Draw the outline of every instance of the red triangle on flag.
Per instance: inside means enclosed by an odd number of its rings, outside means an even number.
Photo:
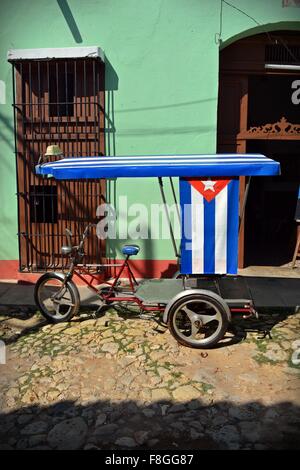
[[[209,202],[215,198],[230,182],[232,180],[228,178],[221,179],[215,178],[186,178],[189,183]]]

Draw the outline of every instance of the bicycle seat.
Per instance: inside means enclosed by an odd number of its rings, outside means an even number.
[[[140,248],[139,246],[135,245],[124,245],[121,250],[123,254],[128,256],[135,255],[139,252]]]

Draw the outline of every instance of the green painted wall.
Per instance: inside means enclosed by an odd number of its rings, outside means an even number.
[[[221,47],[244,35],[255,34],[264,29],[271,30],[287,28],[300,30],[300,8],[282,8],[282,0],[231,0],[232,7],[223,1],[223,21],[220,25],[220,0],[69,0],[68,4],[71,10],[79,31],[73,35],[60,9],[68,2],[62,0],[0,0],[0,79],[6,83],[6,104],[0,104],[0,259],[17,259],[17,220],[12,109],[11,68],[6,59],[8,48],[65,47],[84,45],[98,45],[104,50],[106,57],[107,110],[117,132],[107,134],[107,153],[122,155],[130,154],[215,152],[216,138],[219,45],[216,41],[216,34],[221,32]],[[116,188],[118,194],[127,194],[130,202],[160,202],[156,182],[149,180],[118,180]],[[141,258],[173,259],[173,252],[170,242],[165,240],[142,241]],[[118,244],[113,244],[112,249],[118,248]]]

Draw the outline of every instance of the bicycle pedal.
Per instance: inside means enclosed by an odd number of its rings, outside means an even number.
[[[156,321],[156,315],[154,314],[139,313],[138,315],[140,319],[141,319]]]
[[[91,316],[94,318],[98,318],[98,314],[102,312],[100,311],[105,307],[105,303],[104,303],[100,305],[99,306],[95,311],[91,313]]]
[[[115,286],[114,291],[117,292],[123,292],[123,288],[121,286],[119,287],[120,286]]]
[[[266,330],[265,329],[262,333],[262,336],[257,336],[257,339],[260,340],[266,339],[267,337],[271,340],[273,339],[270,331]]]

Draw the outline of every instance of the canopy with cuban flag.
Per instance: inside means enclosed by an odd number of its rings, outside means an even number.
[[[276,175],[280,173],[280,167],[279,163],[261,154],[220,154],[186,155],[163,155],[65,158],[58,161],[43,163],[36,166],[36,174],[52,176],[58,179],[67,180],[105,178],[134,177],[180,177],[179,182],[182,226],[181,261],[181,274],[237,274],[238,242],[239,176],[259,176]]]
[[[46,175],[65,180],[104,178],[135,177],[162,177],[166,176],[173,177],[179,176],[183,177],[188,176],[192,177],[207,176],[251,176],[258,175],[263,176],[279,174],[280,168],[279,163],[261,154],[186,154],[184,155],[162,155],[101,157],[81,157],[77,158],[69,157],[57,161],[44,163],[36,165],[36,174]]]

